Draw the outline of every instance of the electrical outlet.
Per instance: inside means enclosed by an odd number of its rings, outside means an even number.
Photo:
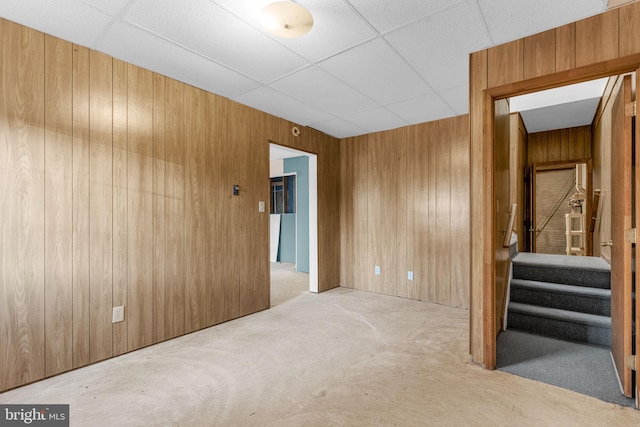
[[[263,201],[259,201],[258,211],[261,212],[265,212],[265,202]]]
[[[413,271],[408,271],[407,279],[411,281],[412,279],[413,281],[414,277]]]
[[[381,273],[381,271],[380,266],[378,266],[376,265],[374,269],[375,275],[380,275]]]
[[[124,306],[116,306],[118,307],[113,307],[112,318],[112,323],[116,323],[124,321],[125,310]]]

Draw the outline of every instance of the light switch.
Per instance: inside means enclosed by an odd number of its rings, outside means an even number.
[[[265,212],[265,202],[263,201],[259,201],[259,206],[258,208],[259,212]]]
[[[408,271],[407,279],[411,281],[415,278],[414,277],[413,271]]]

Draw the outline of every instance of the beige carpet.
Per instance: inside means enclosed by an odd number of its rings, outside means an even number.
[[[0,403],[69,403],[72,426],[477,426],[640,426],[640,413],[573,392],[498,371],[486,371],[468,361],[468,312],[437,305],[340,288],[320,294],[303,293],[278,303],[271,309],[8,392],[0,395]]]

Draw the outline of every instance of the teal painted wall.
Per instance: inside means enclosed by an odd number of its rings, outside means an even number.
[[[284,159],[284,173],[296,173],[296,237],[296,254],[297,252],[296,267],[297,271],[309,273],[309,168],[309,160],[307,156],[300,157],[290,158]]]

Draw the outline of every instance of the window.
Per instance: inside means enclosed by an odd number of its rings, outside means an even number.
[[[271,178],[270,214],[295,213],[295,181],[296,175],[289,175],[287,176],[277,177]]]

